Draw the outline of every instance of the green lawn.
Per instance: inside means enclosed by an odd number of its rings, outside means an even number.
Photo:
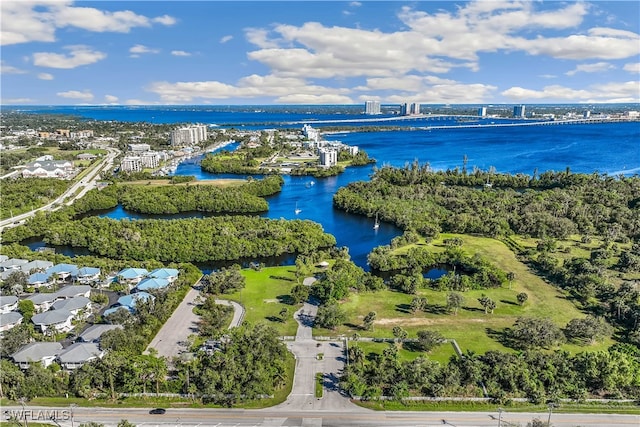
[[[428,245],[435,251],[444,250],[443,239],[459,236],[464,241],[463,248],[470,256],[477,253],[490,260],[503,271],[516,273],[510,290],[508,285],[502,288],[482,290],[473,290],[462,293],[466,301],[456,316],[446,312],[446,292],[429,289],[421,289],[417,296],[427,297],[429,306],[425,313],[421,312],[414,314],[409,311],[409,305],[414,296],[388,290],[372,293],[351,294],[340,306],[348,313],[348,321],[334,331],[319,329],[315,331],[316,335],[352,335],[356,332],[362,336],[379,337],[392,337],[393,326],[400,326],[407,330],[410,338],[415,337],[418,330],[427,329],[438,331],[447,338],[456,340],[463,351],[470,350],[481,354],[489,350],[510,351],[496,339],[504,329],[513,325],[516,319],[521,316],[548,318],[563,328],[571,319],[585,317],[570,300],[557,289],[529,270],[505,244],[495,239],[465,235],[444,234]],[[584,346],[566,344],[561,347],[572,352],[605,349],[613,343],[611,339],[594,345]],[[498,304],[493,314],[486,314],[478,300],[484,293]],[[375,311],[377,315],[373,331],[361,330],[363,319],[370,311]],[[522,306],[518,305],[516,297],[519,292],[528,293],[528,301]],[[402,247],[397,252],[405,252],[408,247]]]
[[[280,335],[296,335],[297,323],[293,318],[293,313],[299,309],[301,305],[290,305],[288,299],[291,290],[297,283],[295,277],[295,267],[291,266],[282,267],[270,267],[257,271],[250,269],[246,269],[241,272],[246,278],[246,286],[242,291],[227,295],[222,297],[240,302],[246,309],[245,320],[253,324],[260,323],[266,323],[277,329]],[[288,309],[289,313],[285,323],[278,321],[280,311],[283,307]]]

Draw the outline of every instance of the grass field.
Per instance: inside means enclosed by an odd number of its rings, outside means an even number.
[[[529,270],[504,243],[494,239],[465,235],[444,234],[428,245],[435,251],[444,251],[443,239],[458,237],[463,239],[463,250],[470,255],[477,253],[490,260],[503,271],[516,273],[511,287],[463,292],[465,301],[457,316],[446,312],[446,292],[427,289],[421,289],[417,295],[428,298],[427,312],[412,314],[408,308],[414,296],[388,290],[372,293],[351,294],[340,306],[348,312],[348,321],[334,331],[318,329],[315,333],[319,335],[352,335],[356,332],[362,336],[381,337],[392,337],[393,326],[400,326],[407,330],[410,338],[416,337],[417,330],[428,329],[440,332],[447,338],[456,340],[463,351],[470,350],[481,354],[489,350],[511,351],[497,339],[504,330],[512,325],[519,316],[549,318],[562,328],[572,319],[585,317],[570,300],[557,289]],[[572,352],[604,349],[613,343],[611,339],[593,345],[583,346],[565,343],[562,348]],[[486,314],[478,300],[483,294],[496,301],[497,307],[492,314]],[[373,331],[365,331],[361,329],[363,319],[369,311],[375,311],[377,315]],[[528,293],[528,301],[521,307],[517,302],[516,295],[521,292]],[[397,252],[405,252],[408,248],[404,247]]]
[[[288,304],[291,288],[297,284],[295,277],[295,267],[289,266],[264,268],[260,271],[248,269],[241,271],[246,279],[246,286],[242,291],[223,296],[241,303],[246,309],[246,315],[245,320],[253,324],[260,323],[266,323],[274,327],[280,335],[296,335],[297,323],[293,318],[293,313],[301,306]],[[283,323],[279,319],[279,314],[282,308],[288,308],[287,320]]]

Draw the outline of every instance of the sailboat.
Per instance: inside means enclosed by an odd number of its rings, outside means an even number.
[[[378,213],[376,213],[375,222],[373,228],[377,230],[379,227]]]
[[[298,204],[296,201],[296,206],[294,211],[296,215],[300,213],[301,211],[302,210],[298,208]]]

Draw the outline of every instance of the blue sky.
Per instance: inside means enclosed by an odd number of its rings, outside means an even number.
[[[369,99],[385,103],[577,103],[640,102],[640,1],[540,2],[481,1],[477,2],[387,1],[340,2],[336,1],[232,1],[110,1],[84,2],[72,1],[3,0],[1,4],[1,104],[124,104],[357,104]]]

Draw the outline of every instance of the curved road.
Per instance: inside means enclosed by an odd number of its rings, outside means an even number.
[[[85,195],[87,191],[96,188],[96,183],[100,176],[100,172],[112,169],[114,160],[120,152],[120,151],[112,147],[102,147],[108,150],[107,156],[97,165],[81,180],[75,183],[60,196],[56,199],[48,204],[37,209],[0,221],[0,232],[6,227],[11,227],[33,216],[39,211],[49,211],[56,210],[62,204],[65,199],[69,198],[65,205],[70,205],[77,199]]]

